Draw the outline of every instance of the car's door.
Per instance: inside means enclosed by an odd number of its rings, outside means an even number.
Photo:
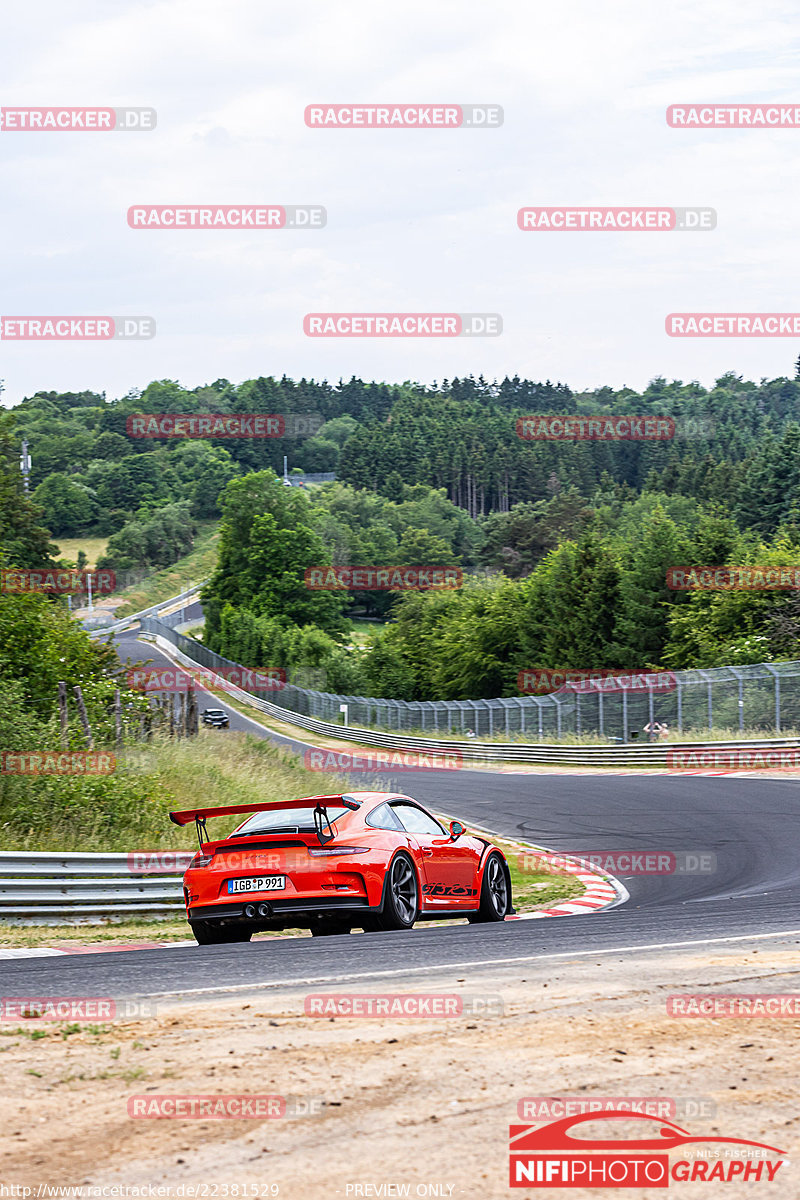
[[[392,801],[390,807],[410,837],[416,841],[422,855],[423,895],[426,909],[460,907],[475,907],[477,900],[477,881],[478,853],[468,839],[453,841],[442,825],[421,807],[407,800]]]

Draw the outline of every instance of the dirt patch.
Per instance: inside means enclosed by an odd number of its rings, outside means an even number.
[[[0,1064],[5,1086],[0,1105],[0,1153],[5,1183],[66,1185],[258,1185],[261,1191],[274,1182],[281,1196],[316,1198],[399,1193],[355,1191],[356,1185],[409,1184],[410,1193],[486,1199],[508,1195],[508,1125],[519,1121],[518,1104],[526,1097],[655,1097],[678,1102],[676,1121],[694,1135],[747,1138],[770,1143],[796,1156],[799,1145],[797,1019],[678,1019],[667,1016],[667,996],[677,992],[800,992],[797,943],[755,942],[705,956],[692,952],[541,960],[472,977],[442,973],[392,980],[391,991],[479,998],[489,1007],[447,1018],[312,1017],[305,1014],[305,992],[262,990],[220,1003],[182,1005],[170,1000],[154,1017],[115,1023],[53,1027],[25,1022],[6,1027],[0,1036]],[[168,1096],[268,1095],[288,1097],[294,1115],[258,1120],[135,1119],[128,1115],[129,1099]],[[797,1169],[788,1162],[772,1184],[760,1183],[759,1196],[797,1194]],[[687,1182],[680,1194],[707,1196],[712,1189]],[[752,1194],[751,1182],[726,1187],[726,1195]],[[698,1115],[682,1115],[689,1100],[704,1102]],[[634,1189],[628,1196],[662,1195],[661,1189]]]

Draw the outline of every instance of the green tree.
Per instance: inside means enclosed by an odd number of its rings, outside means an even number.
[[[85,532],[96,520],[99,507],[91,489],[61,473],[54,473],[46,478],[33,492],[32,500],[42,508],[44,520],[55,536],[75,537]]]
[[[24,491],[22,477],[19,467],[19,444],[14,435],[15,422],[13,416],[0,413],[0,558],[5,566],[24,568],[37,568],[52,563],[51,555],[57,548],[49,543],[49,531],[41,523],[42,508],[29,499]]]

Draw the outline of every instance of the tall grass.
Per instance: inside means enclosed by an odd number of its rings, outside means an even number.
[[[54,851],[124,851],[151,848],[192,848],[195,844],[194,826],[178,827],[169,820],[169,810],[207,806],[245,804],[310,795],[340,793],[345,784],[342,778],[305,769],[298,757],[267,741],[245,734],[201,729],[197,736],[189,739],[156,738],[144,747],[128,747],[120,753],[114,775],[70,777],[49,776],[5,778],[0,782],[0,849]],[[242,818],[221,819],[210,830],[213,836],[225,836]]]

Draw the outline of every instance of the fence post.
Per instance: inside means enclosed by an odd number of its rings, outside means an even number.
[[[709,732],[711,732],[713,728],[713,709],[712,686],[712,682],[708,680],[708,724]]]
[[[121,697],[120,689],[116,688],[114,695],[115,731],[116,747],[119,749],[122,745],[122,720]]]
[[[60,722],[60,740],[62,748],[66,748],[68,744],[68,719],[67,700],[66,681],[59,681],[58,686],[58,703]]]
[[[773,667],[768,664],[764,664],[766,668],[772,675],[774,682],[775,727],[777,732],[781,732],[780,691],[780,677],[777,671]]]
[[[88,750],[93,750],[94,746],[92,732],[87,713],[80,686],[76,685],[73,689],[76,698],[79,715],[83,728]]]
[[[623,686],[622,690],[623,692],[623,742],[627,744],[628,740],[628,721],[627,698],[627,687]]]

